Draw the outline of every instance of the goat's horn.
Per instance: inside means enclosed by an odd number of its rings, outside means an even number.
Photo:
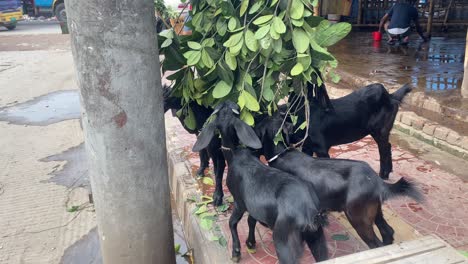
[[[215,109],[211,115],[212,116],[219,112],[219,109]]]
[[[232,113],[233,112],[238,115],[239,115],[239,113],[236,109],[232,109]]]

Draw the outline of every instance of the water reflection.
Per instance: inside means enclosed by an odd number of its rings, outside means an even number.
[[[377,81],[392,84],[412,83],[416,87],[428,93],[448,93],[459,92],[462,83],[463,75],[463,64],[465,49],[465,39],[462,37],[433,37],[429,43],[422,43],[416,33],[412,35],[409,46],[401,46],[399,45],[391,46],[386,43],[385,38],[381,41],[373,41],[370,32],[358,32],[353,33],[344,40],[332,48],[332,52],[336,55],[340,63],[339,67],[347,72],[356,74],[363,77],[368,77]]]

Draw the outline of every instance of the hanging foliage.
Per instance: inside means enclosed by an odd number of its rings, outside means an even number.
[[[328,47],[342,39],[351,31],[351,25],[347,23],[332,24],[327,20],[313,15],[313,6],[317,4],[317,0],[192,0],[191,18],[187,25],[192,29],[192,36],[178,36],[170,29],[159,34],[160,52],[164,56],[163,71],[175,71],[167,78],[173,81],[173,96],[180,97],[184,107],[178,114],[184,115],[186,126],[195,126],[195,119],[188,103],[195,102],[202,106],[212,107],[225,100],[237,102],[241,110],[241,119],[250,125],[254,125],[254,115],[260,111],[271,113],[277,110],[277,105],[293,88],[299,95],[307,82],[320,85],[322,81],[317,70],[337,81],[338,77],[330,71],[338,66],[336,58],[328,51]]]

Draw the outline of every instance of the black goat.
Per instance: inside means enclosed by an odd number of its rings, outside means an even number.
[[[215,206],[221,205],[223,201],[223,195],[222,182],[225,165],[225,161],[221,149],[221,142],[219,138],[213,138],[207,147],[199,151],[200,163],[200,167],[197,172],[197,175],[203,177],[205,169],[209,167],[209,158],[212,158],[215,175],[215,190],[213,194],[213,202]],[[196,122],[196,129],[191,129],[186,126],[184,122],[185,116],[177,116],[177,117],[186,131],[192,134],[198,135],[204,124],[213,111],[212,109],[194,103],[190,103],[189,107],[191,108],[194,113]],[[171,90],[169,86],[163,85],[164,93],[164,111],[167,112],[170,108],[174,113],[182,108],[180,98],[178,98],[171,96]]]
[[[385,183],[366,162],[341,159],[314,158],[297,150],[287,148],[281,143],[275,145],[274,140],[277,133],[282,133],[285,144],[289,144],[289,135],[292,131],[292,124],[288,123],[283,124],[283,117],[277,115],[267,118],[256,126],[256,131],[262,142],[263,147],[261,152],[268,160],[270,166],[292,174],[305,181],[312,183],[321,202],[321,210],[332,211],[344,211],[349,221],[366,244],[371,248],[387,245],[393,242],[394,230],[384,219],[381,207],[383,202],[388,198],[402,196],[408,196],[418,201],[422,200],[422,196],[412,184],[403,178],[393,184]],[[378,239],[372,227],[375,222],[383,238],[383,243]]]
[[[273,238],[276,250],[280,263],[298,263],[303,251],[303,241],[305,240],[317,260],[327,259],[328,255],[322,225],[323,216],[319,212],[319,200],[315,193],[313,186],[289,174],[265,165],[246,148],[240,147],[239,143],[254,149],[261,149],[261,144],[253,129],[239,119],[239,107],[234,103],[227,101],[219,105],[212,114],[216,114],[215,119],[204,127],[194,146],[192,151],[198,151],[206,147],[215,136],[216,129],[221,133],[223,152],[228,163],[227,185],[234,198],[234,208],[229,223],[233,241],[232,257],[234,261],[240,261],[240,243],[237,231],[237,225],[245,211],[249,212],[249,225],[256,220],[273,230]],[[249,248],[255,248],[255,237],[250,236],[246,242]],[[254,229],[250,229],[252,235]]]
[[[364,87],[346,96],[336,99],[329,100],[324,84],[318,87],[309,84],[308,91],[308,99],[310,103],[310,115],[308,136],[303,145],[303,152],[313,156],[314,152],[319,157],[330,157],[328,154],[330,147],[355,141],[360,139],[370,134],[374,139],[378,145],[380,157],[380,171],[379,175],[384,179],[388,179],[390,173],[393,169],[392,165],[391,146],[389,142],[389,137],[399,106],[405,95],[411,91],[410,85],[405,85],[395,92],[390,95],[382,84],[372,84]],[[306,119],[304,109],[297,112],[298,118],[298,125],[302,124]],[[304,138],[305,130],[300,130],[292,140],[297,141]],[[290,97],[292,102],[296,99],[296,95],[291,93]]]

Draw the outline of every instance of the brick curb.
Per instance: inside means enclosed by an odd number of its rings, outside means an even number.
[[[394,124],[394,128],[400,131],[416,138],[426,143],[436,147],[455,156],[468,160],[468,136],[462,135],[433,121],[432,121],[420,116],[413,112],[409,111],[399,111]],[[327,89],[331,98],[336,98],[344,96],[352,92],[354,90],[337,88],[332,84],[328,84]],[[418,92],[411,97],[405,98],[404,103],[407,103],[413,101],[425,101],[422,99],[418,99],[422,93]],[[425,106],[434,105],[431,100],[426,98],[428,103],[424,103]]]
[[[207,233],[203,231],[200,227],[199,219],[192,213],[195,207],[193,203],[188,203],[187,198],[196,193],[197,193],[198,185],[196,181],[193,177],[189,168],[190,166],[188,161],[184,160],[181,156],[183,149],[177,149],[173,143],[176,137],[167,135],[167,152],[168,164],[169,180],[171,191],[178,216],[182,223],[185,237],[190,248],[193,249],[193,255],[196,263],[213,264],[226,263],[230,263],[226,249],[223,248],[216,242],[211,241],[206,237]]]

